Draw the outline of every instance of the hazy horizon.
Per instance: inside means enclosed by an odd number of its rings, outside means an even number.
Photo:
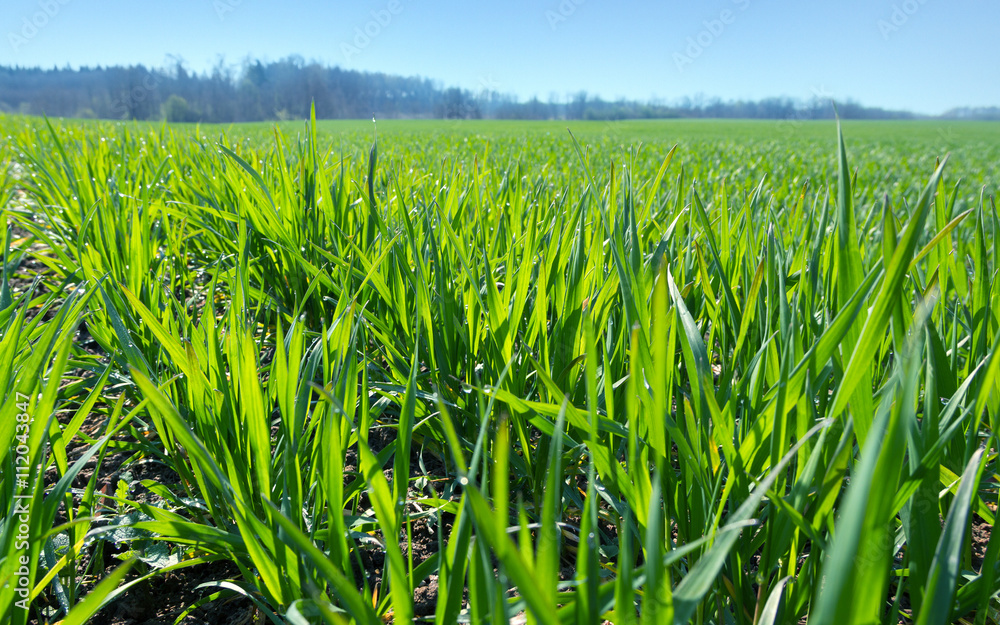
[[[560,100],[580,90],[607,100],[674,101],[687,97],[754,100],[776,97],[852,100],[868,106],[935,116],[955,107],[1000,106],[1000,65],[991,46],[990,27],[1000,22],[1000,2],[969,0],[948,4],[927,0],[862,2],[851,0],[838,6],[796,4],[789,1],[723,0],[692,5],[629,0],[613,4],[596,0],[484,2],[468,5],[451,0],[431,4],[402,0],[376,0],[357,3],[305,1],[290,5],[249,0],[180,0],[169,5],[139,5],[112,0],[97,6],[88,0],[9,0],[0,12],[4,42],[0,47],[0,65],[50,67],[142,64],[160,68],[180,58],[188,70],[204,73],[221,60],[232,66],[247,58],[274,60],[294,56],[341,68],[425,78],[474,91],[493,90],[527,99]]]

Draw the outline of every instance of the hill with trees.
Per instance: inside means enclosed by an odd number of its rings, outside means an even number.
[[[560,98],[520,100],[512,95],[486,89],[477,92],[443,85],[430,79],[348,70],[305,61],[299,56],[272,62],[248,60],[235,67],[219,61],[209,72],[190,73],[179,61],[166,68],[148,68],[141,65],[70,69],[0,67],[0,112],[64,117],[230,123],[305,118],[313,101],[318,117],[326,119],[364,118],[541,119],[613,120],[655,118],[829,119],[835,114],[828,101],[817,98],[807,102],[786,98],[770,98],[758,101],[723,101],[718,99],[684,98],[672,103],[624,100],[608,101],[582,91]],[[905,119],[917,117],[913,113],[868,107],[850,101],[837,104],[842,119]],[[951,116],[964,119],[998,116],[998,109],[956,109]]]

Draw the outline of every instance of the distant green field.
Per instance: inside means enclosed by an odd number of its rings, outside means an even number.
[[[682,120],[599,121],[586,122],[574,121],[418,120],[380,120],[377,127],[384,136],[438,133],[461,135],[481,135],[493,137],[563,135],[569,130],[582,137],[609,137],[624,141],[672,141],[682,143],[697,141],[759,141],[764,140],[823,141],[828,143],[835,130],[836,121],[763,120],[712,120],[686,119]],[[923,143],[945,148],[970,144],[1000,145],[1000,122],[922,121],[844,121],[843,126],[848,145],[869,141],[887,144],[908,144]],[[369,120],[319,121],[319,132],[330,135],[371,131],[372,125]],[[232,125],[235,134],[253,134],[272,127],[270,123]],[[302,128],[301,122],[277,123],[284,132],[294,132]]]
[[[576,157],[570,133],[606,157],[605,165],[617,151],[643,149],[639,156],[643,167],[655,168],[657,159],[676,143],[684,159],[698,169],[709,164],[702,181],[736,176],[749,183],[769,174],[769,185],[805,180],[829,185],[835,160],[828,147],[836,137],[836,121],[660,120],[608,122],[435,120],[381,120],[376,124],[385,154],[404,153],[417,162],[439,163],[446,158],[453,163],[464,163],[498,145],[506,153],[515,150],[527,172],[559,162],[572,169]],[[936,160],[950,153],[950,173],[963,181],[962,198],[975,203],[983,188],[994,192],[1000,182],[1000,122],[885,121],[846,121],[843,125],[847,149],[867,157],[855,163],[871,178],[889,181],[895,186],[909,184],[933,169]],[[374,135],[375,126],[369,120],[319,121],[319,137],[348,152],[367,145]],[[227,128],[235,136],[245,136],[257,141],[270,141],[275,127],[290,141],[304,134],[301,121],[276,124],[241,124]]]
[[[580,136],[607,136],[629,141],[671,141],[682,142],[704,140],[797,140],[828,141],[836,126],[836,121],[794,120],[728,120],[706,119],[596,121],[436,120],[412,120],[380,119],[377,124],[383,136],[423,134],[483,135],[493,137],[556,135],[564,134],[568,129]],[[868,141],[887,143],[925,143],[944,148],[969,144],[1000,145],[1000,122],[921,120],[862,121],[849,119],[843,123],[846,144]],[[202,129],[224,128],[233,136],[257,136],[271,133],[275,126],[285,133],[301,132],[303,121],[288,122],[262,122],[218,125],[202,124]],[[372,132],[372,122],[366,120],[320,120],[317,127],[321,135],[334,135]],[[133,122],[140,127],[157,127],[157,122]],[[105,125],[110,122],[81,120],[76,123]],[[195,124],[174,124],[174,129],[192,128]]]
[[[0,223],[4,223],[0,330],[0,623],[106,623],[130,609],[181,623],[190,610],[206,622],[337,623],[427,623],[636,624],[790,625],[996,623],[1000,608],[1000,539],[992,536],[1000,495],[1000,216],[1000,124],[918,122],[846,123],[822,122],[666,121],[608,123],[381,120],[367,121],[199,126],[0,118]]]

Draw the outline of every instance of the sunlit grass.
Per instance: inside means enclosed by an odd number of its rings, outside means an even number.
[[[16,609],[14,587],[0,588],[0,616],[18,625],[32,618],[83,622],[139,581],[204,563],[228,561],[241,573],[206,591],[204,603],[242,594],[274,623],[411,621],[415,588],[433,577],[439,594],[432,622],[505,622],[521,613],[532,623],[795,623],[996,622],[1000,540],[973,559],[970,527],[993,523],[998,499],[996,433],[1000,396],[997,182],[1000,150],[946,126],[884,125],[892,140],[863,125],[808,124],[779,127],[764,137],[751,125],[615,124],[595,126],[464,124],[379,123],[377,147],[371,123],[210,128],[64,123],[0,117],[0,162],[24,167],[23,175],[0,174],[7,237],[0,305],[0,507],[0,581],[12,580],[22,554],[31,561],[32,612]],[[25,441],[33,460],[30,539],[26,548],[16,538],[15,416],[27,406],[36,418]],[[156,462],[178,476],[172,483],[119,483],[114,493],[96,490],[101,462],[123,450],[131,463]],[[413,524],[426,518],[438,529],[439,549],[421,562],[411,553]],[[94,563],[116,542],[130,545],[116,574]],[[97,465],[83,488],[70,485],[91,458]],[[374,551],[385,557],[377,576],[363,564]],[[23,279],[29,258],[40,277],[33,287]],[[431,459],[446,468],[424,475]],[[83,349],[81,329],[98,348]]]

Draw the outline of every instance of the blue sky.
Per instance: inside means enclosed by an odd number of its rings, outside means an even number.
[[[956,106],[1000,106],[1000,2],[993,0],[851,0],[824,2],[780,0],[717,0],[698,2],[631,0],[288,0],[284,2],[269,0],[0,0],[0,65],[43,66],[132,64],[163,66],[171,54],[181,57],[189,69],[202,72],[220,60],[235,66],[248,57],[275,60],[291,55],[354,69],[422,76],[477,91],[486,88],[545,100],[583,90],[608,98],[659,99],[670,102],[683,97],[759,98],[771,96],[853,98],[865,104],[935,114]]]

